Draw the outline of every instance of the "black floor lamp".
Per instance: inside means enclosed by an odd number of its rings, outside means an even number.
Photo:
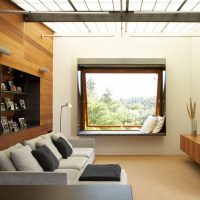
[[[62,110],[64,107],[69,108],[73,107],[72,106],[71,104],[67,102],[67,103],[61,106],[60,115],[60,131],[61,133],[62,121]]]

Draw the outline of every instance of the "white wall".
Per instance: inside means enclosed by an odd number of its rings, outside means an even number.
[[[197,113],[196,118],[198,122],[198,131],[200,128],[200,38],[196,38],[192,39],[192,95],[194,100],[196,101],[197,105]]]
[[[68,101],[72,103],[73,107],[71,110],[64,110],[62,123],[63,123],[62,129],[65,135],[69,137],[77,134],[76,128],[77,122],[77,101],[76,97],[77,87],[77,58],[166,58],[167,78],[167,136],[157,137],[152,137],[118,136],[112,136],[108,137],[104,136],[95,137],[96,141],[96,153],[102,155],[119,155],[123,154],[130,155],[158,155],[181,154],[179,146],[179,138],[181,133],[187,133],[190,129],[190,124],[186,109],[186,103],[191,95],[191,74],[192,72],[191,67],[192,63],[191,38],[132,38],[120,37],[118,38],[54,38],[54,73],[53,110],[53,122],[54,130],[59,130],[59,117],[60,105]]]

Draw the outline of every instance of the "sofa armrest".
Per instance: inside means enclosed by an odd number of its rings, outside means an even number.
[[[68,139],[74,148],[79,148],[77,147],[82,148],[94,148],[95,146],[95,140],[90,138],[91,139],[84,139],[74,138],[70,138]]]
[[[66,173],[50,172],[33,172],[11,171],[13,172],[7,171],[2,171],[4,172],[0,172],[0,185],[67,185],[67,175]]]

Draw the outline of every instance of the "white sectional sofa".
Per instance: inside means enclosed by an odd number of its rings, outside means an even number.
[[[35,172],[27,171],[0,171],[0,185],[60,185],[73,184],[75,180],[85,168],[88,164],[92,164],[94,160],[94,147],[95,143],[93,139],[84,139],[72,138],[67,140],[69,140],[73,147],[73,153],[69,158],[60,160],[58,169],[52,172],[41,172],[33,171]],[[32,150],[36,149],[36,143],[41,140],[45,138],[50,139],[52,134],[58,134],[56,133],[51,133],[26,141],[24,141],[23,144],[24,145],[29,145]],[[22,145],[17,143],[16,145],[0,152],[0,154],[5,154],[10,157],[10,152],[17,148],[20,148]]]
[[[68,140],[72,145],[73,152],[71,156],[66,159],[60,159],[58,168],[52,172],[48,172],[42,171],[44,172],[32,171],[0,171],[0,185],[56,185],[89,184],[105,184],[109,183],[116,184],[127,184],[127,177],[126,173],[122,168],[121,177],[121,182],[82,182],[78,180],[87,165],[93,163],[95,156],[94,148],[95,146],[95,141],[92,139],[86,139],[72,138]],[[36,149],[36,143],[44,139],[51,139],[52,135],[58,135],[61,133],[52,133],[54,132],[48,134],[40,136],[36,138],[23,142],[23,145],[27,145],[31,147],[32,150]],[[4,154],[9,157],[10,156],[10,152],[17,148],[21,148],[23,146],[20,144],[18,144],[5,150],[0,152],[0,154]]]

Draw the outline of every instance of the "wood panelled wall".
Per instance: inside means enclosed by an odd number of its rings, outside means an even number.
[[[52,129],[52,83],[53,61],[53,43],[52,38],[48,38],[42,39],[41,34],[52,34],[52,31],[42,24],[40,23],[25,23],[22,15],[16,14],[0,14],[0,45],[11,50],[12,54],[11,56],[0,54],[0,64],[6,65],[17,69],[40,77],[41,78],[40,95],[40,126],[32,130],[31,129],[18,134],[14,134],[10,135],[0,136],[0,149],[2,149],[12,145],[25,139],[31,138],[37,135],[47,132]],[[0,0],[0,10],[20,9],[8,0]],[[44,66],[49,68],[49,73],[43,73],[39,72],[39,67]]]

